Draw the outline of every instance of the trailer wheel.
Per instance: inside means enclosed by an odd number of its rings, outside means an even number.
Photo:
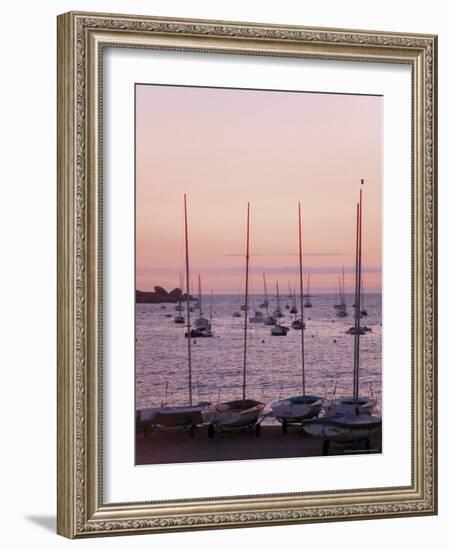
[[[189,429],[189,434],[191,438],[194,438],[195,436],[195,426],[191,426]]]
[[[285,419],[282,423],[282,433],[285,434],[287,433],[288,425],[287,421]]]
[[[215,433],[215,429],[213,424],[209,424],[208,427],[208,438],[212,439],[213,438],[214,438]]]
[[[322,447],[323,456],[328,456],[329,454],[329,450],[330,444],[329,440],[324,440],[323,443],[323,449]]]
[[[255,429],[255,433],[257,438],[259,438],[261,434],[261,426],[258,422],[258,424],[256,424]]]

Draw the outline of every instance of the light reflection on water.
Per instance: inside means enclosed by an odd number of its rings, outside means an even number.
[[[159,405],[166,400],[166,385],[168,381],[168,403],[173,405],[188,403],[187,340],[184,335],[186,327],[174,323],[174,318],[165,318],[166,313],[176,314],[172,304],[136,304],[136,409]],[[348,313],[347,318],[337,318],[334,311],[335,296],[322,294],[312,297],[313,307],[304,310],[306,325],[305,336],[306,392],[327,398],[331,397],[335,384],[337,396],[352,395],[352,380],[354,337],[344,333],[353,323],[352,296],[347,295]],[[192,342],[193,401],[212,401],[242,398],[243,319],[231,316],[242,304],[242,297],[234,295],[213,296],[213,338],[199,338]],[[278,398],[301,393],[300,332],[291,329],[286,337],[271,337],[271,327],[262,324],[248,323],[247,397],[270,403]],[[361,319],[372,331],[360,337],[360,386],[362,395],[369,395],[371,389],[380,404],[382,387],[382,298],[381,294],[367,294],[364,302],[369,315]],[[251,308],[263,302],[263,296],[251,295],[250,300]],[[289,327],[293,317],[283,308],[285,316],[282,320]],[[204,310],[207,317],[209,312],[209,299],[205,299]],[[275,298],[269,297],[270,304],[275,305]],[[196,310],[192,315],[192,320],[198,316]]]

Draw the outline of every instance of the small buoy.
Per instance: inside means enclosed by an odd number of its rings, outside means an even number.
[[[316,336],[312,335],[312,339],[313,338]]]
[[[335,340],[334,338],[333,343],[336,343],[336,339]]]
[[[265,343],[265,340],[262,340],[261,343]]]

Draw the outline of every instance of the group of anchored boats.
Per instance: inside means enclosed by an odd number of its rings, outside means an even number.
[[[306,368],[304,308],[311,306],[309,290],[305,294],[303,280],[301,203],[298,203],[299,312],[296,303],[296,293],[292,294],[293,305],[288,308],[294,316],[295,329],[300,331],[300,359],[302,384],[298,394],[281,398],[268,405],[247,395],[247,361],[249,312],[248,291],[250,253],[250,203],[247,204],[246,221],[245,286],[245,299],[241,309],[244,318],[243,359],[241,395],[238,399],[213,404],[208,402],[193,403],[192,388],[192,338],[211,335],[212,304],[210,310],[210,319],[205,319],[202,314],[201,291],[201,278],[198,282],[200,300],[193,300],[190,293],[191,285],[190,277],[187,198],[184,194],[184,219],[186,302],[186,327],[188,382],[188,403],[180,406],[171,406],[163,402],[160,407],[139,410],[136,418],[147,436],[155,429],[188,430],[193,438],[198,427],[207,426],[208,436],[212,439],[216,431],[239,430],[245,428],[255,431],[256,437],[260,437],[262,420],[269,414],[279,421],[285,433],[290,424],[300,424],[305,432],[323,440],[323,453],[327,454],[330,441],[346,442],[363,441],[369,445],[370,437],[381,428],[382,419],[374,414],[377,402],[374,396],[362,396],[360,389],[360,336],[365,333],[362,324],[362,190],[357,205],[355,272],[354,326],[348,333],[354,336],[353,391],[351,396],[341,399],[334,398],[328,401],[322,397],[308,394],[306,384]],[[265,301],[261,306],[267,310],[263,320],[274,315],[268,315],[268,302],[264,275]],[[199,308],[199,316],[192,327],[191,314],[195,308]],[[271,329],[287,328],[276,321]],[[343,300],[336,309],[338,313],[342,307]],[[343,273],[340,288],[345,284]],[[341,289],[340,296],[345,297]]]

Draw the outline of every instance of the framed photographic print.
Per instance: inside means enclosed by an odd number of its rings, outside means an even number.
[[[437,510],[436,363],[436,36],[71,12],[58,19],[58,533],[73,537],[435,514]]]

